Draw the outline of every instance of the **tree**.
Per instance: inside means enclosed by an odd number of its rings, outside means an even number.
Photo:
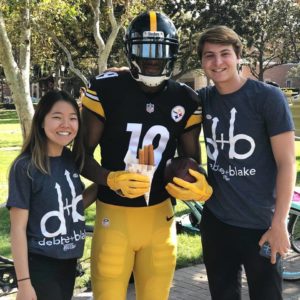
[[[295,34],[296,36],[299,26],[299,20],[295,19],[295,12],[296,4],[291,1],[281,0],[261,0],[256,2],[255,9],[255,13],[250,15],[247,21],[249,25],[249,30],[248,34],[244,36],[246,40],[247,50],[244,57],[247,62],[252,74],[258,79],[262,81],[264,80],[264,72],[272,67],[294,61],[295,57],[295,49],[292,39]]]
[[[181,38],[181,49],[178,61],[180,71],[180,75],[191,70],[198,68],[199,64],[197,55],[195,50],[199,33],[205,29],[214,25],[225,25],[236,31],[241,37],[245,45],[244,60],[248,65],[253,75],[260,80],[263,80],[263,75],[266,70],[276,65],[292,61],[299,58],[299,35],[300,19],[299,6],[294,1],[278,0],[206,0],[196,0],[192,1],[186,0],[179,0],[177,1],[168,1],[164,7],[167,13],[173,17],[174,22],[179,29]]]
[[[31,35],[30,18],[30,11],[29,0],[20,0],[18,5],[15,17],[19,18],[20,25],[19,32],[19,48],[14,51],[6,30],[4,15],[9,13],[8,12],[9,7],[1,4],[0,17],[0,62],[3,67],[5,76],[13,96],[17,113],[21,121],[20,123],[23,137],[27,136],[30,130],[32,116],[34,111],[30,96],[29,84],[30,64],[30,39]],[[14,57],[14,52],[20,53],[18,56]]]
[[[299,77],[300,79],[300,64],[290,69],[288,73],[288,77]]]
[[[230,0],[225,1],[221,0],[196,0],[192,1],[186,0],[182,0],[178,1],[169,1],[165,4],[164,9],[172,18],[177,28],[178,28],[181,42],[177,65],[180,71],[176,74],[176,78],[181,76],[187,72],[200,68],[200,64],[198,56],[196,52],[199,34],[204,30],[214,25],[226,25],[232,28],[238,32],[245,31],[246,27],[243,20],[248,17],[252,10],[250,6],[251,1],[237,0]]]
[[[0,0],[0,63],[3,67],[5,76],[13,96],[14,101],[21,125],[23,138],[28,135],[34,110],[30,95],[31,45],[32,41],[35,45],[33,58],[35,58],[35,73],[49,68],[48,72],[57,73],[62,64],[68,64],[69,69],[86,83],[86,78],[74,62],[74,53],[80,61],[80,51],[73,45],[80,44],[66,38],[65,32],[69,33],[81,29],[76,26],[79,21],[86,24],[94,24],[86,27],[92,31],[97,47],[90,47],[89,51],[100,73],[106,68],[108,59],[114,42],[120,29],[126,21],[130,17],[138,10],[145,6],[142,1],[132,0],[105,0],[105,2],[98,0],[89,0],[90,10],[88,10],[85,1],[81,0],[68,1],[64,0],[12,0],[8,1]],[[97,48],[97,53],[93,55],[93,48]],[[88,17],[91,10],[93,14],[93,18]],[[66,55],[67,59],[62,56],[62,52]],[[50,39],[45,38],[45,32]],[[110,29],[107,25],[109,19]],[[40,48],[45,52],[39,51]],[[100,6],[105,3],[104,7]],[[106,42],[104,36],[107,37]]]
[[[300,81],[300,64],[296,65],[298,66],[293,67],[288,71],[287,76],[288,79],[292,79],[294,80],[292,81],[297,83],[297,81],[299,85]],[[294,83],[294,87],[295,87],[295,83]],[[300,85],[297,86],[300,87]]]

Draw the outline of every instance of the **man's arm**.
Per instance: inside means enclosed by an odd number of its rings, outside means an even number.
[[[136,173],[132,173],[123,170],[119,171],[111,171],[104,168],[94,159],[93,154],[96,147],[99,143],[104,130],[104,123],[95,115],[87,109],[83,107],[82,114],[82,119],[86,152],[86,157],[83,170],[82,171],[82,175],[92,181],[98,184],[107,186],[122,196],[129,198],[135,198],[143,195],[149,191],[150,187],[150,181],[148,176]]]
[[[103,133],[104,127],[104,123],[93,113],[84,107],[83,106],[82,113],[82,121],[84,137],[84,142],[86,151],[86,155],[84,167],[82,171],[82,175],[95,183],[103,185],[107,185],[107,178],[109,171],[104,168],[95,160],[93,155],[95,149],[99,143]]]
[[[276,189],[276,197],[275,210],[270,229],[263,235],[259,243],[261,247],[267,240],[270,244],[272,251],[271,262],[276,263],[276,253],[282,255],[286,254],[290,246],[288,232],[286,223],[294,188],[296,177],[294,132],[290,131],[271,137],[271,144],[273,153],[277,166]]]
[[[199,137],[201,129],[201,127],[199,126],[185,133],[179,138],[178,145],[178,152],[179,156],[184,156],[192,158],[198,162],[200,165],[201,161],[201,155]]]
[[[83,203],[84,209],[88,208],[91,205],[96,201],[97,197],[98,189],[98,185],[94,183],[93,183],[86,188],[85,189],[82,194],[83,198]]]

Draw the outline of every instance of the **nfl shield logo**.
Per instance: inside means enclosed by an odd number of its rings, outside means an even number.
[[[150,103],[146,104],[146,110],[149,114],[150,113],[154,112],[154,104]]]
[[[171,112],[171,116],[174,121],[177,122],[181,121],[185,113],[185,111],[184,107],[180,106],[177,106],[173,108]]]

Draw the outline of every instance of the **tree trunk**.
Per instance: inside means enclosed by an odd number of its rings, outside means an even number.
[[[12,94],[17,113],[19,117],[23,139],[28,136],[31,126],[31,122],[34,112],[33,105],[30,96],[29,72],[30,60],[30,37],[29,16],[28,1],[26,1],[26,5],[22,12],[22,20],[23,24],[20,43],[20,66],[18,66],[13,56],[12,50],[12,46],[8,37],[2,13],[0,12],[0,61],[3,67],[5,76]]]

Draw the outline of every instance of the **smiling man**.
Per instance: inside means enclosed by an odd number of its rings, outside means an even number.
[[[209,285],[213,300],[241,300],[241,273],[243,264],[247,277],[251,300],[282,299],[282,281],[280,269],[280,256],[285,255],[290,247],[286,221],[295,180],[294,127],[287,101],[279,88],[261,82],[245,78],[238,72],[242,49],[242,44],[237,34],[226,26],[217,26],[207,30],[201,35],[198,46],[198,52],[204,72],[214,82],[214,86],[209,86],[198,91],[202,103],[204,132],[208,158],[208,181],[212,185],[214,192],[210,200],[206,202],[201,223],[201,232],[204,260],[207,270]],[[266,242],[271,248],[271,255],[267,259],[260,249]]]

